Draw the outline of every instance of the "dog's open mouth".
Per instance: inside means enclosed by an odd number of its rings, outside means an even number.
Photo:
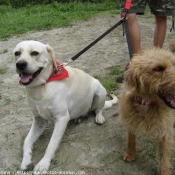
[[[159,92],[158,95],[165,103],[165,104],[171,108],[175,109],[175,95],[173,94],[163,94]]]
[[[43,68],[41,68],[33,74],[27,74],[29,73],[22,72],[19,74],[20,78],[20,83],[26,86],[33,82],[34,79],[39,75]]]

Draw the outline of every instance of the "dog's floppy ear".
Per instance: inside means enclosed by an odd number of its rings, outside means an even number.
[[[57,66],[54,52],[52,48],[50,47],[52,46],[46,45],[46,48],[51,57],[54,69],[57,70],[58,70]]]

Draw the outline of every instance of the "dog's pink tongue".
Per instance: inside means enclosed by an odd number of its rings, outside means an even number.
[[[166,96],[166,100],[169,102],[173,102],[174,105],[175,103],[175,95],[169,94],[167,95]]]
[[[21,81],[22,83],[26,83],[29,82],[30,79],[32,79],[32,74],[21,74]]]

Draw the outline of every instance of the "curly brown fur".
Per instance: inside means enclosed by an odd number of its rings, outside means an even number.
[[[128,137],[127,141],[128,143],[127,148],[123,156],[123,160],[129,162],[135,160],[136,144],[135,135],[140,135],[148,139],[155,139],[159,144],[159,155],[160,159],[159,164],[159,175],[171,175],[170,166],[170,158],[172,149],[173,141],[173,110],[171,109],[175,107],[175,58],[171,52],[162,49],[156,48],[151,49],[147,49],[136,55],[134,55],[130,68],[125,72],[124,78],[124,82],[122,86],[122,90],[119,97],[119,108],[120,120],[123,125],[126,129],[128,133]],[[134,98],[137,97],[144,99],[148,104],[140,105]],[[150,100],[156,103],[149,104]]]
[[[175,42],[171,42],[169,45],[169,47],[170,51],[174,53],[175,55]]]

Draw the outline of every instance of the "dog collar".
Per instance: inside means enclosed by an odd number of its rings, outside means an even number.
[[[53,72],[49,78],[48,78],[47,82],[55,81],[64,79],[69,77],[69,75],[66,69],[58,62],[56,62],[58,70]]]
[[[157,103],[157,101],[151,101],[143,99],[140,97],[135,96],[135,101],[140,105],[156,105]]]

